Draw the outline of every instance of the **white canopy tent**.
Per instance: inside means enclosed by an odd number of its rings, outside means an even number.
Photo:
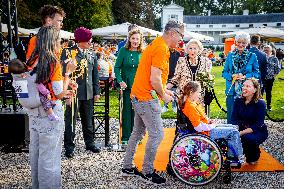
[[[74,33],[63,30],[60,30],[60,37],[66,39],[74,39]],[[29,29],[37,33],[40,28],[36,28],[34,29]]]
[[[36,34],[38,32],[39,28],[31,29],[27,29],[19,27],[18,28],[18,32],[19,36],[29,36],[31,33]],[[60,30],[60,37],[66,39],[74,38],[74,33],[62,30]],[[5,24],[1,23],[2,28],[2,32],[4,33],[8,33],[8,31],[7,24]]]
[[[193,39],[197,39],[201,41],[214,41],[214,38],[209,36],[193,32],[187,31],[185,31],[184,34],[184,40],[186,41],[190,41],[188,40],[195,38]]]
[[[92,30],[93,35],[97,36],[101,36],[105,38],[116,37],[126,37],[128,34],[128,26],[129,26],[132,24],[127,22],[126,23],[118,24],[95,29]],[[140,26],[137,27],[140,29],[144,36],[156,37],[162,35],[162,32],[160,32],[147,28]]]
[[[31,34],[29,33],[33,33],[35,34],[36,32],[34,30],[22,28],[20,27],[18,27],[18,32],[19,36],[27,36]],[[8,31],[7,24],[5,24],[1,23],[2,31],[4,33],[8,33]]]
[[[63,30],[60,30],[60,37],[66,39],[74,39],[74,33]]]
[[[284,41],[284,31],[276,28],[266,27],[259,27],[257,28],[251,28],[240,30],[233,32],[229,32],[221,34],[219,35],[226,37],[233,37],[240,32],[246,32],[250,34],[251,35],[256,35],[256,34],[261,36],[264,40],[272,42],[279,42]]]

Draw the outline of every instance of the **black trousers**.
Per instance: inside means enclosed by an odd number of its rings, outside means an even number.
[[[272,90],[274,79],[274,78],[272,79],[268,79],[264,81],[264,89],[266,93],[266,97],[267,107],[269,107],[270,109],[271,105],[272,91]]]
[[[72,122],[72,106],[67,106],[66,104],[65,119],[65,125],[64,142],[64,146],[66,151],[73,151],[75,147],[74,139],[75,137],[75,128],[78,111],[80,114],[81,122],[83,134],[84,141],[86,146],[93,146],[94,144],[94,124],[93,119],[94,105],[94,101],[95,100],[92,99],[88,100],[78,100],[77,105],[75,103],[74,108],[73,125]]]
[[[258,160],[260,156],[260,150],[259,145],[265,141],[267,139],[268,135],[267,130],[262,131],[264,132],[255,132],[243,135],[241,138],[243,149],[244,154],[247,162],[254,162]]]

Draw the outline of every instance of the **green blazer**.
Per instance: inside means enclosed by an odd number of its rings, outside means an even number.
[[[78,100],[88,100],[93,99],[94,96],[100,94],[100,89],[98,73],[98,67],[97,60],[96,56],[94,52],[90,50],[88,50],[84,53],[77,47],[76,46],[72,48],[67,48],[63,50],[61,55],[61,59],[63,66],[63,73],[65,73],[66,69],[66,65],[63,61],[67,59],[67,51],[69,51],[71,55],[71,50],[76,49],[77,49],[78,52],[76,56],[77,66],[79,68],[81,64],[83,59],[87,59],[87,68],[84,69],[84,74],[76,79],[76,83],[78,84],[77,95]],[[77,75],[80,73],[76,69],[75,74]]]
[[[123,80],[127,85],[127,89],[131,89],[134,81],[134,79],[141,56],[142,53],[141,53],[137,51],[130,51],[124,47],[122,47],[119,51],[116,61],[114,69],[115,76],[116,78],[118,83],[122,82]]]

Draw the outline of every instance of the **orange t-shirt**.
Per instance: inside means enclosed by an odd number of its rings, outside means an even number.
[[[56,98],[52,87],[52,83],[56,83],[57,87],[62,87],[61,91],[62,89],[63,91],[63,83],[62,68],[61,64],[58,62],[56,65],[54,70],[50,77],[50,82],[48,82],[48,88],[50,92],[52,99],[53,100],[57,100],[57,98]]]
[[[36,47],[37,38],[38,37],[34,36],[30,39],[28,46],[27,52],[26,55],[26,62],[28,61],[31,56],[33,52]],[[27,68],[30,70],[32,70],[36,65],[37,61],[34,61],[32,65]],[[61,55],[62,50],[60,49],[57,53],[56,51],[56,56],[59,58]]]
[[[138,100],[143,101],[147,101],[152,99],[150,92],[153,88],[150,81],[151,70],[151,66],[158,68],[162,71],[161,77],[163,88],[167,87],[166,86],[169,70],[169,61],[170,53],[169,49],[167,45],[162,37],[158,37],[154,40],[153,40],[151,44],[149,44],[143,52],[139,63],[132,88],[130,97],[135,96]]]
[[[194,127],[196,127],[202,122],[208,124],[208,120],[204,111],[201,105],[199,105],[195,103],[191,102],[188,100],[186,100],[183,110],[182,110],[186,117],[188,117],[188,118]],[[201,133],[208,135],[209,132],[205,132],[207,131]]]
[[[30,40],[29,42],[27,51],[26,56],[26,60],[28,60],[31,56],[36,46],[37,38],[36,36],[33,36]]]

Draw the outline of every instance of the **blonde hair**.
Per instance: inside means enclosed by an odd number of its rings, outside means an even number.
[[[203,46],[201,42],[197,39],[191,39],[186,45],[186,52],[188,52],[189,45],[192,44],[196,44],[199,48],[201,52],[203,50]]]
[[[135,34],[139,34],[140,35],[140,39],[139,43],[140,43],[137,49],[138,52],[142,52],[144,47],[143,44],[143,35],[141,31],[139,29],[135,28],[133,30],[129,31],[127,38],[127,40],[125,46],[126,49],[130,50],[131,46],[131,44],[130,40],[131,36]]]

